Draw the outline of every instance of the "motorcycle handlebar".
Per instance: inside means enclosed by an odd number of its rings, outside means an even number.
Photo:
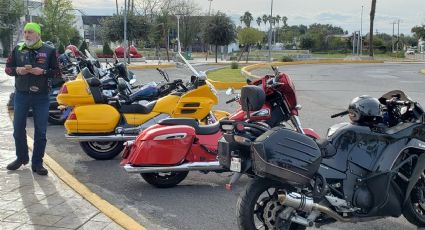
[[[239,99],[239,97],[235,97],[225,102],[227,104],[231,103]]]
[[[389,99],[391,100],[386,100],[386,104],[396,105],[400,105],[404,106],[407,105],[405,106],[411,105],[412,102],[411,101],[407,101],[395,100]]]
[[[331,115],[331,118],[335,118],[335,117],[347,115],[349,113],[348,110],[335,114]]]

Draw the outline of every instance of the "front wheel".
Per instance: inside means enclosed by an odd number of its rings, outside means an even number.
[[[161,188],[170,188],[175,186],[185,179],[187,176],[189,172],[187,171],[182,171],[180,172],[157,173],[141,173],[141,175],[146,182],[156,187]]]
[[[425,177],[423,173],[422,175],[412,190],[406,203],[403,209],[403,214],[408,221],[418,227],[425,227]]]
[[[99,142],[95,141],[93,142],[80,142],[80,145],[86,154],[91,157],[97,160],[109,160],[114,158],[118,155],[120,154],[124,147],[123,142],[119,141],[111,141]]]
[[[241,194],[237,202],[237,210],[236,212],[239,229],[244,230],[267,229],[292,230],[305,230],[307,226],[300,225],[287,220],[280,219],[278,214],[286,208],[279,203],[277,193],[279,189],[285,189],[285,185],[275,181],[262,179],[257,178],[249,182],[245,190]]]

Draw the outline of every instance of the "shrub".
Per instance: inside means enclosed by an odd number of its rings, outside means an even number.
[[[103,46],[103,54],[106,55],[112,55],[113,53],[113,52],[108,43],[109,42],[105,42]]]
[[[84,40],[79,48],[80,51],[84,53],[84,52],[87,48],[88,51],[88,46],[86,42]]]
[[[231,63],[231,69],[238,69],[239,67],[239,63],[234,61]]]
[[[293,62],[293,58],[289,56],[284,56],[282,57],[281,57],[280,61],[285,62]]]

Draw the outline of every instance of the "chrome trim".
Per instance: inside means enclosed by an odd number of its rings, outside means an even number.
[[[80,142],[97,141],[101,142],[116,141],[125,141],[132,140],[136,139],[137,135],[103,135],[83,136],[78,136],[65,134],[65,138],[70,141]]]
[[[172,133],[170,134],[166,134],[155,137],[153,140],[162,140],[179,139],[184,139],[187,135],[187,133]]]
[[[197,162],[187,163],[179,165],[173,166],[165,166],[161,167],[155,166],[151,167],[143,166],[142,167],[134,166],[127,164],[123,166],[126,172],[131,173],[155,173],[166,172],[187,171],[210,171],[223,170],[218,161],[215,161],[211,162]]]

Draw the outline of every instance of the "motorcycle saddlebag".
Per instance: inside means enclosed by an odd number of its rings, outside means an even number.
[[[307,136],[285,128],[277,127],[268,131],[256,139],[252,146],[253,169],[258,176],[265,177],[269,177],[273,179],[284,180],[292,183],[307,184],[319,168],[322,159],[320,149],[314,140]]]
[[[159,125],[157,124],[141,132],[138,137],[137,137],[128,157],[129,161],[132,165],[144,166],[145,165],[153,166],[164,165],[174,165],[183,162],[185,158],[190,150],[195,137],[195,129],[189,126],[181,125],[167,126]]]
[[[116,109],[113,106],[104,104],[95,104],[91,105],[87,105],[75,107],[72,113],[75,115],[69,116],[64,125],[66,129],[68,134],[85,133],[109,133],[113,132],[120,119],[120,115]]]

